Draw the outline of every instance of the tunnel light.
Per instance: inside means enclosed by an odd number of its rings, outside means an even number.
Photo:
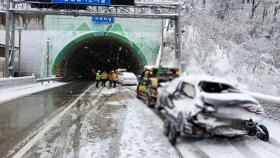
[[[88,47],[86,46],[83,48],[88,49]]]

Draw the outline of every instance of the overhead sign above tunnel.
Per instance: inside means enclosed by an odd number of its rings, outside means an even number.
[[[111,4],[110,1],[111,0],[52,0],[52,3],[57,4],[81,4],[94,5],[98,5],[109,6]]]
[[[92,22],[95,24],[102,24],[106,23],[104,24],[108,23],[111,24],[109,23],[114,23],[115,20],[114,17],[110,16],[93,16],[92,18]]]
[[[97,5],[102,5],[106,6],[113,5],[134,5],[134,0],[52,0],[52,3],[61,4],[80,4]]]
[[[97,6],[101,6],[120,5],[134,5],[134,0],[26,0],[27,3],[30,3],[32,8],[44,8],[63,9],[84,10],[90,5]]]

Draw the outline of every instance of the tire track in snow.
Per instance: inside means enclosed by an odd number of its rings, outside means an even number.
[[[255,151],[250,149],[248,145],[246,144],[249,144],[245,142],[246,140],[242,138],[242,141],[240,138],[240,141],[236,142],[238,141],[232,142],[231,140],[231,144],[243,155],[248,158],[261,158]]]
[[[182,154],[182,155],[186,155],[186,157],[195,158],[209,158],[209,156],[200,148],[193,142],[192,141],[194,140],[186,140],[189,138],[179,138],[178,142],[177,140],[176,148],[178,148]],[[186,142],[187,141],[189,142]]]
[[[272,145],[268,142],[264,142],[260,140],[259,140],[256,138],[248,137],[248,139],[246,139],[246,143],[249,149],[253,151],[261,157],[278,158],[279,158],[280,154],[280,150]]]
[[[270,143],[270,144],[279,149],[280,149],[280,144],[276,139],[272,138],[271,137],[269,141]]]
[[[212,158],[216,158],[221,157],[221,158],[225,157],[230,158],[246,158],[229,142],[233,141],[229,138],[217,137],[210,137],[208,138],[202,138],[197,141],[195,140],[191,143],[200,147],[200,148],[208,157]]]
[[[184,157],[182,153],[177,147],[178,146],[173,146],[176,153],[178,157],[179,158],[184,158]],[[133,99],[138,99],[136,97],[136,93],[130,89],[126,88],[126,89]],[[162,122],[162,116],[160,116],[160,114],[156,112],[153,110],[152,110],[149,108],[155,115],[159,117]],[[163,121],[162,124],[163,126]]]

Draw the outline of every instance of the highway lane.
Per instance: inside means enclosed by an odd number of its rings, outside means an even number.
[[[145,157],[188,158],[217,158],[221,157],[244,158],[252,158],[250,157],[262,158],[269,157],[274,158],[278,158],[280,154],[280,132],[279,134],[280,122],[269,118],[261,122],[268,127],[272,139],[268,142],[261,141],[254,137],[247,136],[236,138],[223,138],[219,137],[209,138],[189,138],[187,137],[179,138],[175,148],[170,145],[167,138],[163,134],[163,123],[160,116],[160,113],[153,109],[148,108],[144,103],[135,97],[135,87],[122,87],[120,86],[116,89],[112,89],[105,88],[97,89],[93,86],[90,90],[75,103],[64,116],[51,127],[45,134],[41,135],[37,141],[30,143],[33,145],[24,152],[24,157],[82,157],[124,158],[128,157],[139,158]],[[55,117],[61,113],[61,109],[60,111],[51,116]],[[13,156],[11,153],[8,157]]]
[[[6,103],[0,104],[0,157],[6,155],[8,151],[16,146],[21,141],[29,139],[28,136],[32,137],[32,132],[39,127],[42,123],[50,118],[63,109],[67,105],[73,101],[90,83],[88,82],[75,82],[63,86],[45,91],[14,100]]]

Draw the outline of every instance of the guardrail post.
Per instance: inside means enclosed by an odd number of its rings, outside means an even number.
[[[47,43],[47,78],[49,78],[49,45],[50,41],[48,38]],[[48,82],[49,84],[49,79]]]
[[[9,68],[10,76],[14,76],[14,63],[15,47],[15,17],[14,17],[15,15],[11,12],[10,12],[11,28],[10,26],[11,30],[11,40],[10,38],[11,45],[11,49],[9,64]],[[15,8],[15,2],[11,1],[12,8]]]
[[[181,58],[181,5],[179,5],[178,8],[178,16],[175,20],[175,57],[177,61],[177,63],[180,69],[181,69],[181,64],[180,66]]]
[[[10,76],[9,71],[9,62],[10,46],[10,9],[9,11],[10,7],[10,0],[7,0],[6,3],[6,20],[5,24],[6,22],[5,26],[6,24],[5,30],[6,28],[6,37],[5,42],[6,40],[5,45],[6,43],[5,50],[5,73],[4,73],[5,75],[3,76],[8,77]]]
[[[181,69],[180,70],[182,69],[181,62],[181,55],[182,51],[181,44],[182,38],[181,40],[182,33],[181,22],[182,18],[181,17],[181,4],[180,4],[177,9],[178,9],[177,12],[178,12],[178,16],[175,20],[175,57],[177,62],[177,66]]]

